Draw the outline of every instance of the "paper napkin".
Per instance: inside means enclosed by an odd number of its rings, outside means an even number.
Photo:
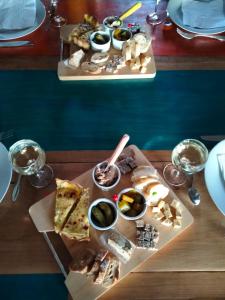
[[[182,0],[182,4],[181,7],[183,15],[183,24],[191,27],[198,28],[207,29],[221,27],[225,26],[225,1],[223,0]]]
[[[0,0],[0,29],[3,30],[10,30],[23,29],[28,28],[34,26],[35,21],[36,17],[36,0]]]
[[[225,181],[225,153],[219,153],[221,154],[217,154],[217,158],[218,162],[221,175],[224,181]]]

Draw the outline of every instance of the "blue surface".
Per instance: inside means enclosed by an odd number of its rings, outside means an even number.
[[[55,71],[1,71],[0,76],[1,91],[0,98],[0,132],[3,130],[14,129],[14,138],[4,142],[8,146],[20,138],[31,138],[38,142],[47,150],[105,149],[110,149],[114,148],[120,136],[127,131],[131,136],[131,143],[135,144],[142,149],[171,149],[181,140],[189,137],[198,138],[202,135],[217,134],[224,134],[225,96],[224,84],[225,80],[225,71],[159,71],[154,81],[148,80],[136,80],[73,82],[59,82]]]
[[[51,299],[58,300],[68,300],[68,292],[64,284],[64,279],[63,275],[59,274],[38,274],[36,275],[0,275],[0,299],[3,300],[53,300]]]

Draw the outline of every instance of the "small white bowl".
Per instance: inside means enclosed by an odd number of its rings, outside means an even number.
[[[105,164],[106,166],[107,162],[108,161],[103,161],[105,162],[102,162],[96,165],[92,172],[92,178],[96,186],[100,189],[104,191],[108,191],[114,188],[115,188],[115,187],[119,182],[121,178],[121,174],[120,170],[117,165],[114,165],[111,167],[115,168],[118,176],[116,180],[113,184],[114,185],[108,186],[100,185],[96,180],[95,175],[95,171],[97,167],[98,169],[101,165]]]
[[[118,201],[116,202],[117,208],[121,216],[122,217],[127,220],[132,220],[130,221],[136,220],[143,217],[145,214],[147,210],[147,205],[146,200],[144,196],[141,192],[136,190],[137,189],[131,188],[127,188],[123,190],[118,194]],[[136,216],[133,217],[125,215],[123,212],[122,213],[119,207],[119,201],[122,195],[130,191],[134,191],[142,196],[144,200],[144,207],[142,211]]]
[[[118,29],[113,30],[112,35],[112,43],[114,48],[118,50],[122,50],[123,44],[131,39],[132,35],[131,31],[125,28],[118,28],[120,29],[116,28]],[[128,32],[129,38],[125,40],[120,40],[115,37],[115,34],[117,30],[122,30]]]
[[[95,31],[97,32],[93,32],[90,37],[90,41],[92,50],[100,52],[105,52],[109,51],[111,42],[111,39],[110,34],[104,31]],[[106,37],[107,41],[106,43],[102,44],[96,43],[96,41],[94,41],[94,39],[97,34],[101,35],[102,36]]]
[[[118,213],[116,205],[110,200],[106,198],[98,198],[100,199],[96,199],[90,206],[88,210],[88,216],[89,222],[93,228],[94,228],[101,231],[106,230],[108,230],[115,226],[116,222],[117,224],[118,217]],[[101,227],[95,224],[91,216],[92,208],[100,203],[102,203],[100,202],[106,203],[110,205],[114,211],[115,217],[113,223],[110,225],[105,227]]]
[[[109,27],[109,23],[111,23],[116,20],[118,20],[120,19],[116,16],[110,16],[106,17],[103,21],[103,23],[104,29],[107,33],[112,34],[113,30],[115,30],[115,29],[120,27],[123,26],[123,22],[124,21],[120,20],[120,25],[111,27],[110,25]]]

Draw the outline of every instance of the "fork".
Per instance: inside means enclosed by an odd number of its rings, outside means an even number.
[[[192,33],[186,32],[182,30],[179,28],[177,28],[177,33],[181,36],[186,39],[192,39],[196,37],[203,37],[215,39],[221,41],[225,41],[225,36],[219,35],[208,35],[204,34]]]

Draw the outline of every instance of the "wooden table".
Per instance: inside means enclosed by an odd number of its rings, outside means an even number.
[[[224,299],[225,291],[225,261],[224,257],[225,239],[225,219],[215,206],[208,193],[204,183],[204,177],[202,173],[195,176],[195,183],[201,194],[201,203],[197,208],[192,205],[185,190],[175,190],[177,194],[194,217],[194,224],[185,232],[156,254],[107,293],[100,299],[203,299]],[[13,177],[8,193],[1,205],[0,214],[1,225],[0,232],[0,255],[1,259],[0,274],[6,274],[55,273],[60,272],[44,239],[37,231],[29,216],[28,209],[34,203],[50,192],[54,190],[54,182],[47,189],[37,190],[31,187],[25,177],[23,180],[21,193],[16,203],[12,203],[11,194],[15,181]],[[110,155],[111,151],[72,151],[68,152],[47,152],[48,163],[53,167],[56,177],[62,178],[73,179]],[[143,151],[149,160],[161,172],[164,166],[170,159],[171,151]]]
[[[210,48],[215,41],[210,40],[210,43],[201,39],[197,39],[190,41],[186,41],[179,37],[174,27],[170,33],[164,35],[161,24],[153,34],[153,49],[159,48],[160,56],[155,51],[155,58],[157,70],[213,70],[225,70],[225,57],[223,54],[224,44],[220,42]],[[17,69],[51,69],[56,70],[59,57],[60,46],[58,29],[51,26],[47,31],[46,28],[48,21],[46,19],[43,25],[36,31],[26,37],[26,40],[31,40],[35,45],[31,48],[27,47],[17,48],[0,48],[0,70]],[[101,21],[110,13],[112,15],[119,15],[128,8],[133,5],[134,0],[123,0],[125,1],[115,0],[111,1],[107,0],[90,1],[90,0],[65,0],[59,1],[58,12],[67,19],[67,24],[73,24],[82,21],[82,16],[86,13],[94,15]],[[148,13],[152,10],[155,0],[142,0],[143,6],[128,18],[129,22],[138,22],[145,25],[145,20]],[[190,48],[191,53],[184,55],[179,54],[179,44],[184,48]],[[169,45],[173,48],[172,55],[164,55],[162,49]],[[41,0],[45,3],[48,10],[50,0]],[[198,51],[203,51],[202,55],[199,55]],[[214,51],[215,55],[209,55]],[[167,0],[161,1],[166,3]],[[220,55],[216,55],[217,51]],[[162,42],[161,41],[165,42],[165,46]]]

